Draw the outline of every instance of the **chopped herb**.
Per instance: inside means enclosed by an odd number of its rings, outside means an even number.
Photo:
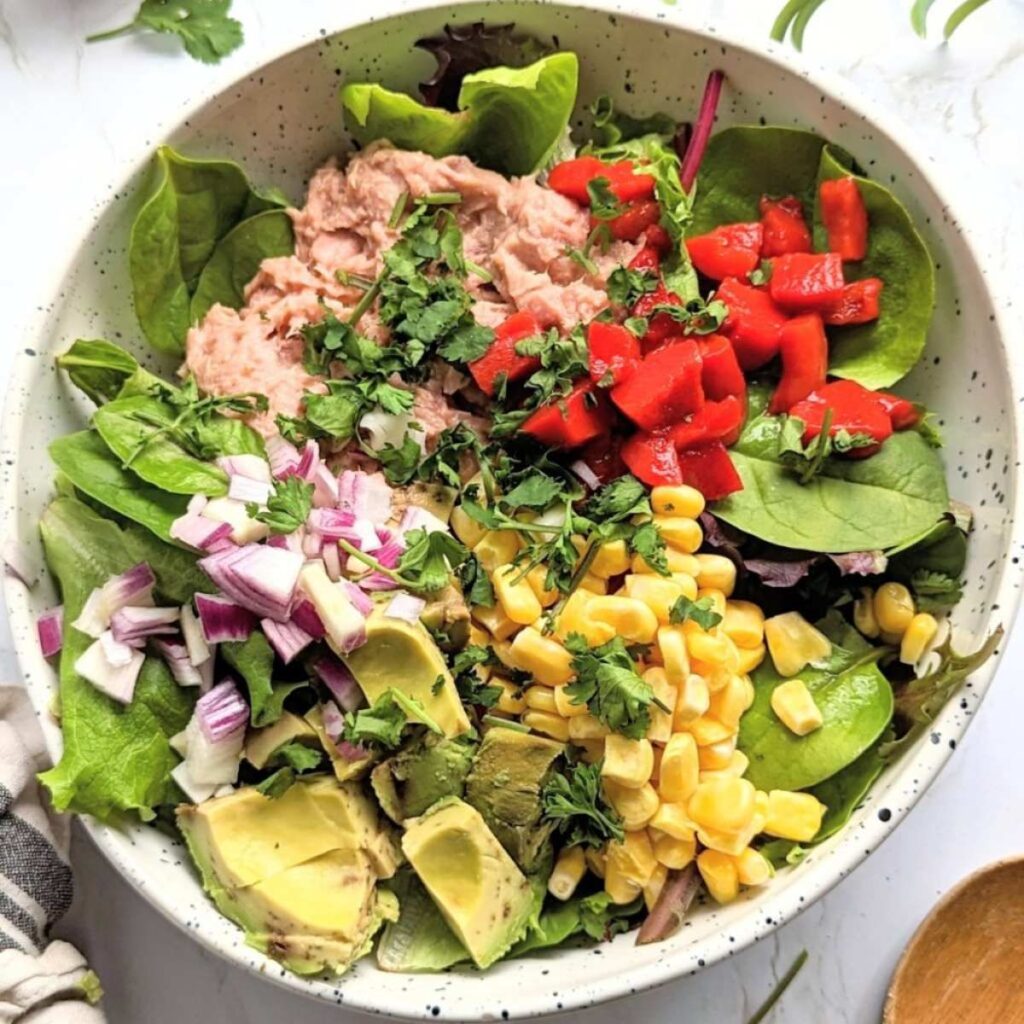
[[[709,631],[722,621],[722,615],[715,611],[712,599],[708,597],[693,600],[682,594],[673,604],[668,612],[671,624],[678,624],[688,621],[693,621],[705,631]]]
[[[291,767],[282,767],[263,780],[256,786],[257,792],[269,799],[277,799],[287,791],[295,781],[296,773]]]
[[[253,503],[246,504],[246,511],[249,517],[266,524],[274,534],[290,534],[306,523],[311,510],[314,485],[306,482],[299,477],[294,475],[282,480],[274,481],[274,493],[270,496],[265,509]]]
[[[613,220],[624,212],[625,207],[611,189],[611,183],[606,177],[598,176],[587,183],[587,190],[590,201],[590,212],[593,219],[599,221],[606,221]]]
[[[607,291],[610,302],[615,306],[630,308],[642,297],[655,291],[658,285],[658,279],[652,272],[619,266],[612,271],[607,280]]]
[[[343,737],[346,741],[358,745],[372,745],[388,749],[395,749],[400,745],[404,729],[410,719],[420,722],[439,735],[443,731],[428,714],[422,703],[397,689],[391,688],[384,692],[370,707],[346,714]]]
[[[801,483],[807,483],[822,470],[828,457],[860,448],[871,447],[879,443],[868,434],[847,432],[844,428],[831,433],[833,411],[830,407],[825,410],[819,434],[805,445],[802,440],[807,426],[799,417],[789,416],[784,419],[778,440],[778,457],[781,462],[797,470]]]
[[[433,696],[439,695],[443,689],[445,684],[445,676],[439,673],[431,687],[431,692]]]
[[[808,958],[807,950],[803,950],[797,957],[795,961],[779,981],[773,991],[766,1000],[749,1019],[747,1024],[761,1024],[767,1017],[804,965]]]
[[[382,448],[372,450],[372,454],[380,463],[386,478],[392,485],[403,485],[408,483],[416,476],[422,454],[421,444],[407,431],[400,446],[388,444]]]
[[[667,315],[681,324],[685,335],[706,335],[719,330],[728,316],[728,307],[720,300],[706,301],[697,297],[682,305],[666,303],[660,303],[654,306],[651,315],[662,314]]]
[[[564,837],[566,846],[586,846],[597,849],[610,840],[622,841],[624,837],[623,819],[604,797],[601,786],[601,762],[590,764],[581,762],[567,767],[565,774],[553,774],[542,790],[541,797],[544,818],[557,824],[558,831]]]
[[[587,274],[596,275],[600,272],[597,265],[589,256],[587,252],[578,248],[566,245],[563,253],[570,259],[581,267]]]
[[[323,759],[323,752],[306,745],[297,741],[293,741],[283,745],[274,751],[270,763],[274,765],[282,765],[290,768],[299,773],[311,771],[318,767]]]
[[[650,568],[662,576],[669,576],[670,572],[666,552],[666,545],[660,531],[653,522],[647,522],[637,527],[628,540],[630,551],[635,554],[640,555]]]
[[[407,531],[405,538],[406,548],[399,561],[396,571],[402,579],[407,581],[411,590],[431,592],[440,590],[449,585],[451,572],[459,567],[469,556],[469,550],[452,535],[440,530],[431,532],[421,529]]]
[[[471,553],[459,567],[457,573],[459,581],[465,600],[470,607],[493,607],[495,602],[494,590],[489,577],[476,556]]]
[[[482,679],[476,671],[477,666],[488,666],[496,663],[496,659],[492,651],[479,645],[469,645],[455,655],[452,666],[456,687],[464,704],[486,708],[492,708],[497,704],[502,692],[500,687],[489,683]]]

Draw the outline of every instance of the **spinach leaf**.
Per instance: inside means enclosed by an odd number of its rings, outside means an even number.
[[[437,157],[459,153],[467,155],[483,166],[507,174],[530,174],[545,164],[563,136],[575,103],[579,71],[577,55],[566,52],[551,54],[523,68],[494,67],[465,76],[459,89],[457,114],[434,107],[426,107],[408,95],[393,92],[378,84],[346,83],[340,91],[347,129],[362,144],[384,137],[400,148],[421,150]]]
[[[274,654],[263,632],[255,631],[244,641],[223,643],[220,649],[228,663],[241,675],[247,687],[251,712],[250,717],[252,725],[257,728],[271,724],[280,717],[284,698],[296,687],[288,687],[284,693],[279,693],[285,686],[275,687],[272,681]]]
[[[285,211],[274,209],[262,212],[239,223],[220,241],[201,273],[191,300],[190,312],[192,322],[199,322],[214,303],[238,309],[244,304],[244,288],[256,274],[264,258],[290,255],[294,248],[294,237],[291,219]]]
[[[191,298],[197,288],[204,269],[220,243],[237,224],[261,212],[287,205],[279,194],[254,190],[240,167],[231,161],[190,159],[165,146],[158,149],[155,158],[156,186],[133,222],[129,245],[129,263],[136,313],[145,336],[157,350],[174,355],[182,354],[186,332],[191,324]]]
[[[169,774],[179,760],[166,739],[186,726],[191,710],[191,696],[175,683],[161,659],[147,658],[137,684],[132,703],[122,708],[74,672],[74,663],[93,640],[68,625],[76,618],[91,590],[132,565],[135,557],[126,550],[120,529],[73,498],[61,497],[52,502],[41,517],[40,526],[47,562],[59,585],[64,605],[65,637],[60,662],[60,704],[65,748],[58,764],[40,776],[57,810],[91,814],[107,822],[127,813],[136,813],[144,820],[152,819],[156,807],[176,802],[181,797]]]
[[[72,382],[98,405],[116,398],[127,380],[140,369],[135,358],[119,346],[101,339],[91,340],[79,339],[64,353],[57,357],[57,365],[67,372]]]
[[[813,840],[814,844],[822,842],[842,829],[847,823],[887,764],[880,755],[882,745],[891,733],[890,729],[877,741],[855,760],[833,776],[814,787],[811,791],[827,809],[820,828]]]
[[[166,600],[179,604],[190,602],[195,593],[216,593],[218,589],[198,566],[198,555],[192,552],[164,542],[150,531],[130,522],[122,529],[124,543],[134,565],[144,561],[150,566],[156,578],[156,589]]]
[[[228,489],[227,474],[214,464],[196,458],[173,441],[165,431],[175,420],[177,412],[166,403],[154,397],[138,396],[118,399],[98,408],[93,417],[93,424],[102,439],[121,462],[144,480],[170,493],[191,495],[200,493],[213,497],[225,495]]]
[[[170,529],[173,521],[185,513],[187,505],[186,496],[169,493],[146,483],[133,473],[123,467],[94,431],[82,431],[58,438],[50,445],[49,453],[59,470],[85,495],[113,511],[146,527],[164,541],[171,542]]]
[[[967,537],[948,513],[918,541],[890,555],[887,575],[903,583],[912,589],[919,610],[929,612],[944,611],[955,605],[962,596],[961,580],[965,569],[967,553]]]
[[[751,677],[755,686],[755,701],[741,720],[738,745],[751,761],[746,776],[759,789],[806,790],[830,778],[854,761],[875,742],[893,718],[893,690],[875,663],[885,652],[885,648],[875,648],[860,655],[848,655],[841,669],[840,649],[833,650],[833,671],[809,668],[798,674],[809,689],[822,713],[824,724],[803,738],[794,734],[777,718],[770,705],[772,691],[784,681],[767,658]]]

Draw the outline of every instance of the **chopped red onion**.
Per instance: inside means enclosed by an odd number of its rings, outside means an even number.
[[[353,582],[348,580],[341,580],[340,583],[353,605],[364,617],[369,616],[373,609],[374,605],[372,598]]]
[[[240,760],[246,732],[244,714],[241,726],[225,733],[218,739],[210,738],[203,726],[204,715],[199,706],[216,692],[212,690],[199,699],[192,717],[185,731],[184,744],[188,780],[203,786],[213,786],[215,793],[221,786],[233,784],[237,779]]]
[[[338,501],[338,479],[326,464],[321,463],[317,468],[313,479],[314,489],[312,502],[314,507],[334,507]]]
[[[601,482],[599,478],[585,461],[581,460],[576,460],[571,464],[570,468],[589,490],[596,490],[600,488]]]
[[[371,474],[356,470],[345,470],[338,479],[338,506],[357,517],[366,519],[375,523],[384,523],[391,517],[393,491],[381,474]]]
[[[426,606],[426,600],[403,591],[392,597],[385,609],[384,613],[385,617],[401,620],[413,624],[418,622]]]
[[[172,676],[179,686],[186,687],[200,687],[203,682],[203,675],[199,668],[193,665],[189,657],[188,650],[184,644],[177,640],[167,640],[155,638],[153,642],[154,646],[165,662]]]
[[[96,689],[118,702],[126,705],[131,703],[135,687],[145,659],[144,653],[122,645],[115,645],[110,636],[105,642],[101,636],[90,645],[76,661],[74,666],[76,673],[92,684]],[[108,649],[124,648],[117,655],[125,659],[123,664],[113,664],[108,656]]]
[[[278,433],[266,439],[265,444],[272,473],[275,479],[282,479],[293,474],[300,460],[300,455],[297,449]]]
[[[324,547],[322,553],[323,560],[327,574],[332,581],[336,582],[340,580],[342,576],[342,572],[340,555],[340,551],[336,543],[327,543]]]
[[[396,567],[405,549],[405,545],[400,533],[387,527],[379,527],[376,532],[381,543],[379,548],[375,551],[374,556],[377,561],[386,568],[392,569]]]
[[[265,506],[274,491],[272,484],[253,479],[240,475],[230,477],[228,494],[229,498],[247,503],[254,503],[259,506]]]
[[[228,641],[245,641],[255,629],[255,619],[251,612],[223,595],[209,595],[196,593],[195,600],[204,638],[208,644],[213,644]]]
[[[337,743],[341,737],[344,727],[344,717],[334,701],[329,700],[321,703],[321,713],[324,730],[331,741]]]
[[[206,518],[198,513],[189,512],[172,522],[169,533],[171,537],[195,549],[210,552],[220,549],[225,541],[230,542],[232,529],[230,524]]]
[[[113,633],[109,630],[101,634],[99,641],[102,647],[104,655],[109,663],[114,667],[119,668],[129,665],[137,652],[130,646],[114,637]]]
[[[301,544],[302,553],[307,557],[314,558],[320,555],[324,545],[324,539],[321,533],[315,532],[308,532],[303,538]]]
[[[272,619],[264,618],[261,623],[264,633],[274,650],[285,664],[289,664],[303,650],[313,642],[313,638],[293,621],[284,623],[277,622]]]
[[[348,712],[357,710],[365,704],[364,695],[353,675],[345,664],[331,655],[325,654],[315,660],[311,666],[313,671],[329,690],[334,698],[343,709]]]
[[[323,535],[325,539],[336,541],[341,537],[352,543],[358,542],[359,535],[354,529],[356,518],[354,514],[344,509],[328,508],[318,508],[312,510],[308,519],[309,529]]]
[[[353,529],[358,538],[354,545],[367,554],[377,551],[382,545],[374,525],[369,519],[357,519],[353,525]]]
[[[211,651],[211,657],[196,667],[200,677],[200,692],[205,693],[212,689],[215,663],[214,651]]]
[[[223,456],[216,459],[217,465],[231,477],[239,476],[267,484],[271,483],[271,466],[266,460],[255,454],[236,454],[228,456]]]
[[[191,663],[197,667],[208,661],[212,660],[211,651],[205,639],[201,625],[191,605],[187,604],[181,607],[180,612],[181,630]]]
[[[9,574],[13,575],[28,587],[34,586],[41,574],[42,568],[38,556],[25,545],[10,538],[6,538],[0,550],[0,555]]]
[[[326,632],[324,625],[312,603],[304,598],[300,598],[292,611],[292,622],[300,628],[314,640],[321,639],[325,636]]]
[[[103,586],[92,591],[86,601],[80,614],[72,625],[80,631],[97,638],[109,627],[111,616],[118,610],[127,606],[151,606],[155,578],[148,565],[142,563],[108,580]]]
[[[203,494],[195,494],[190,498],[186,507],[187,514],[199,515],[208,502],[208,497]]]
[[[362,577],[359,582],[360,589],[373,592],[391,590],[397,589],[398,585],[391,577],[377,571],[373,571]]]
[[[41,614],[37,620],[37,630],[41,651],[46,659],[59,653],[62,648],[63,638],[63,606],[57,606]]]
[[[232,680],[224,680],[198,699],[195,706],[195,713],[199,726],[206,738],[213,742],[217,742],[238,732],[244,733],[249,717],[249,708]]]
[[[227,595],[259,616],[286,622],[304,558],[295,552],[258,544],[249,544],[230,551],[209,556],[200,560],[199,565]]]
[[[307,440],[304,446],[294,473],[308,482],[313,480],[320,463],[319,445],[313,440]]]
[[[686,192],[690,191],[696,179],[712,129],[725,75],[719,70],[714,70],[708,75],[703,96],[692,134],[681,163],[680,180],[683,188]]]
[[[371,753],[368,749],[345,740],[340,740],[335,746],[340,757],[347,762],[355,762],[364,760],[370,757]]]
[[[110,624],[114,639],[121,643],[129,643],[151,635],[169,635],[177,633],[177,624],[180,618],[180,609],[176,607],[137,607],[130,606],[117,610],[111,617]]]
[[[399,526],[400,533],[404,533],[414,529],[423,529],[429,532],[448,532],[447,524],[428,510],[420,506],[410,504],[403,513]]]

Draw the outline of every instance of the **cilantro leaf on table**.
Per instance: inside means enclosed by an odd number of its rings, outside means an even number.
[[[722,615],[715,611],[713,603],[709,596],[694,600],[682,594],[673,604],[669,611],[670,624],[678,624],[688,621],[693,621],[705,631],[709,631],[722,621]]]
[[[246,512],[250,517],[269,526],[272,533],[279,534],[288,534],[294,532],[306,522],[311,510],[314,485],[306,482],[299,477],[294,475],[282,480],[274,481],[274,492],[267,501],[266,508],[261,508],[254,503],[247,503]]]
[[[544,819],[557,823],[558,832],[564,837],[567,846],[585,846],[597,849],[602,847],[609,840],[622,841],[624,837],[623,819],[605,798],[601,788],[601,761],[590,764],[580,762],[567,768],[565,774],[553,774],[542,790],[541,797]]]

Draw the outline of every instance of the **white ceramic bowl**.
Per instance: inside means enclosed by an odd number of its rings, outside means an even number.
[[[663,7],[648,17],[622,14],[610,3],[450,3],[443,6],[388,0],[375,21],[359,24],[363,13],[341,4],[336,33],[281,56],[201,105],[169,135],[169,142],[191,153],[235,157],[258,182],[278,184],[298,200],[310,172],[328,155],[344,148],[336,90],[341,77],[376,80],[412,91],[431,63],[409,47],[417,37],[437,32],[447,20],[512,21],[581,55],[583,104],[607,91],[634,113],[663,109],[683,119],[693,115],[707,71],[719,66],[729,75],[718,124],[762,121],[805,125],[844,145],[908,204],[937,261],[939,302],[926,355],[902,389],[938,410],[947,440],[945,452],[951,492],[976,510],[965,598],[954,616],[962,646],[972,647],[998,622],[1010,626],[1018,599],[1019,571],[1006,560],[1022,539],[1013,517],[1021,497],[1016,466],[1020,439],[1011,355],[1004,344],[979,262],[932,176],[899,140],[906,134],[828,75],[804,68],[790,51],[747,47],[690,26],[683,12]],[[460,969],[444,975],[385,975],[367,958],[341,981],[299,980],[245,945],[240,932],[205,900],[182,847],[147,827],[120,831],[85,822],[100,848],[157,908],[211,949],[294,990],[348,1006],[398,1017],[464,1019],[525,1017],[594,1004],[694,972],[767,934],[837,883],[890,833],[946,762],[992,678],[990,663],[943,712],[932,728],[879,783],[845,830],[773,882],[726,907],[697,909],[673,940],[638,948],[629,934],[597,948],[557,952],[500,965],[485,974]],[[113,182],[115,196],[78,246],[67,240],[67,267],[14,369],[4,417],[4,531],[38,547],[35,525],[52,489],[47,443],[84,423],[89,408],[54,372],[53,356],[77,336],[117,338],[152,365],[155,361],[138,340],[126,276],[125,245],[147,151],[137,153],[131,180]],[[61,750],[60,734],[47,713],[56,678],[35,643],[34,616],[55,599],[48,580],[30,591],[9,578],[4,589],[22,670],[55,758]]]

